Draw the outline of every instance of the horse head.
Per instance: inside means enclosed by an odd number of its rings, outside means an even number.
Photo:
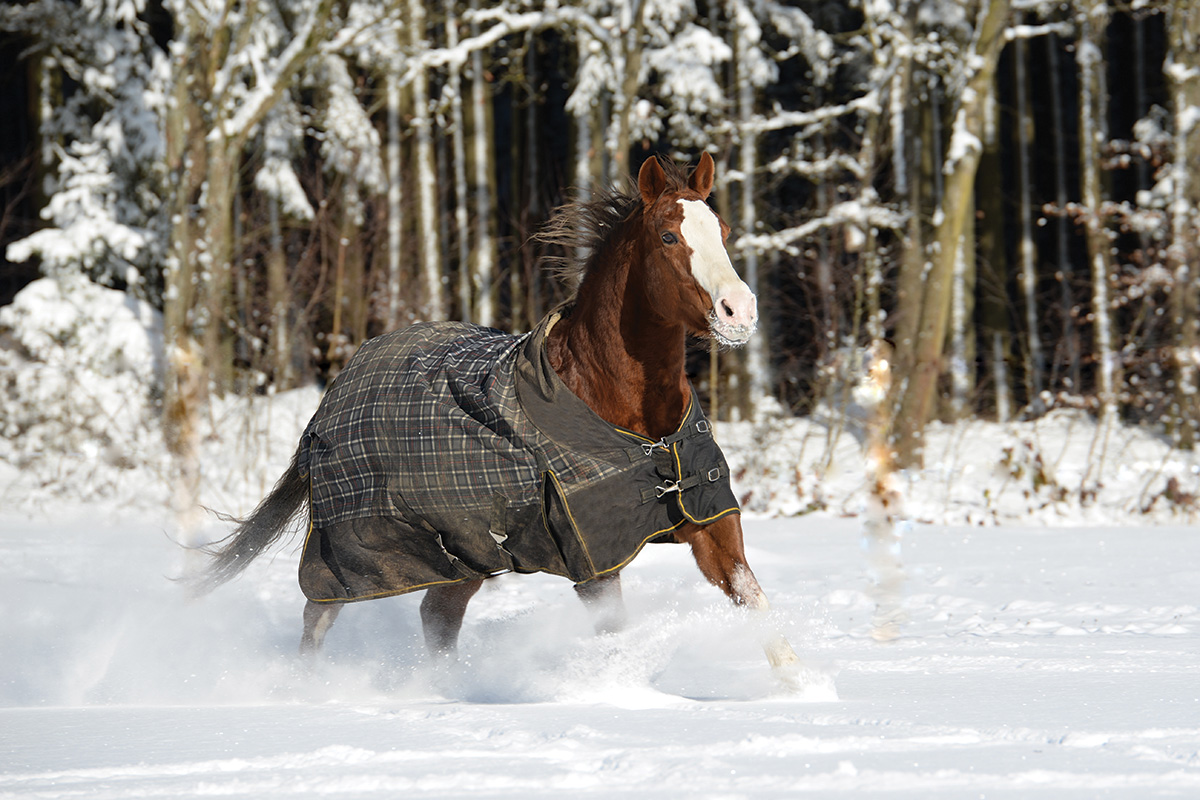
[[[665,171],[655,156],[647,159],[639,171],[638,187],[643,203],[643,213],[646,283],[655,305],[664,316],[682,319],[692,334],[713,337],[724,346],[740,346],[746,343],[757,327],[757,305],[755,295],[734,269],[726,249],[726,240],[730,229],[707,203],[714,179],[714,161],[706,151],[683,187],[670,186]]]

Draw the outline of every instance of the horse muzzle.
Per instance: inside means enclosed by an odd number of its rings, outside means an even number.
[[[756,331],[758,322],[757,301],[755,296],[744,282],[741,281],[716,296],[713,301],[713,308],[709,316],[710,331],[721,345],[736,347],[744,345]]]

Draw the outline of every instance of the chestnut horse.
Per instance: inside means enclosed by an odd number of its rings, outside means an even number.
[[[691,175],[652,156],[639,170],[636,195],[612,194],[595,202],[563,207],[541,239],[569,247],[590,248],[570,313],[562,316],[549,330],[546,346],[550,364],[565,385],[603,421],[659,442],[679,430],[693,394],[684,370],[688,336],[711,338],[726,346],[742,346],[757,329],[756,297],[734,270],[724,244],[730,229],[706,203],[714,182],[714,162],[706,152]],[[768,609],[767,598],[746,561],[739,513],[729,513],[708,524],[686,521],[666,534],[689,545],[701,573],[736,604],[762,613]],[[211,586],[230,578],[278,537],[315,490],[294,464],[272,493],[217,552],[206,582]],[[483,584],[483,578],[441,582],[428,588],[419,609],[427,644],[434,654],[454,652],[467,604]],[[619,570],[575,584],[576,593],[593,612],[598,631],[618,628],[624,619]],[[340,602],[310,602],[305,606],[302,651],[317,650],[341,608]],[[763,643],[770,663],[777,668],[798,662],[795,653],[782,636],[775,635]]]

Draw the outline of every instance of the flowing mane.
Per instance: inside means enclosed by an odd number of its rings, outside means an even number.
[[[608,244],[619,238],[618,233],[625,224],[639,221],[643,208],[643,201],[635,180],[630,178],[624,191],[616,186],[594,193],[592,199],[575,201],[557,207],[542,229],[532,239],[552,250],[542,257],[542,263],[575,293],[588,271]],[[687,188],[688,174],[684,167],[660,156],[659,160],[666,177],[668,191],[681,191]]]

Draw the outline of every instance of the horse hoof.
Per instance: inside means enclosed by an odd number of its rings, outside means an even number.
[[[773,665],[772,672],[774,677],[791,696],[806,702],[835,702],[839,699],[833,673],[825,669],[804,663],[797,659],[786,664]]]
[[[785,638],[778,636],[763,644],[769,663],[774,669],[798,662],[799,658]]]

